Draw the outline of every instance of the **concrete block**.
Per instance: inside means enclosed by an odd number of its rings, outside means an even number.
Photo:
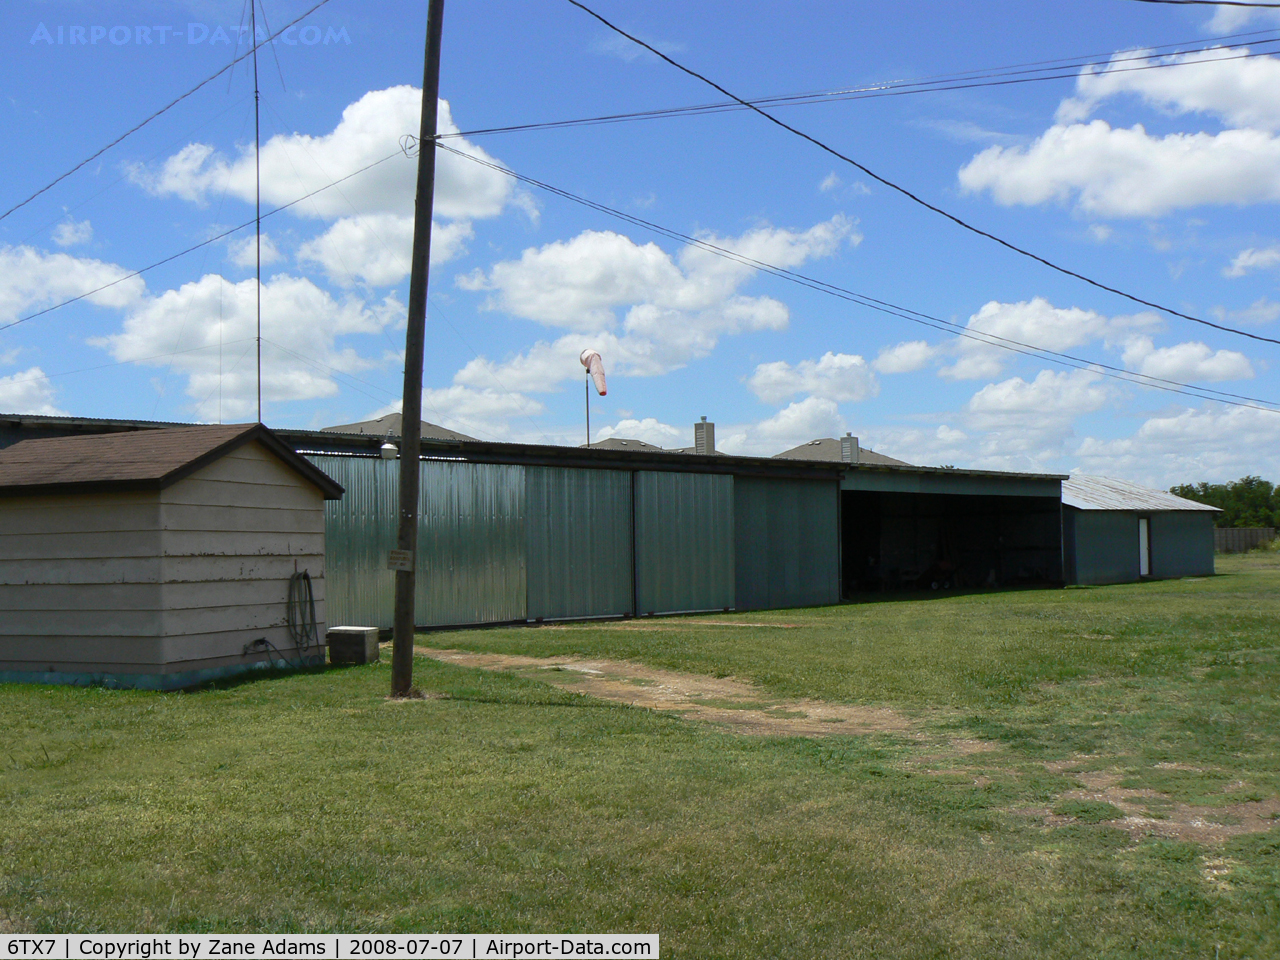
[[[379,631],[377,627],[350,626],[339,626],[328,629],[326,639],[329,650],[330,664],[365,664],[379,661]]]

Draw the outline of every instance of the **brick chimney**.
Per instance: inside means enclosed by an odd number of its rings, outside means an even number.
[[[702,416],[700,422],[694,424],[694,453],[701,455],[711,455],[715,453],[715,426],[713,422],[708,422],[706,416]]]

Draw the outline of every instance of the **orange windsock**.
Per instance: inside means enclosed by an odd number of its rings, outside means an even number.
[[[580,356],[580,361],[592,377],[597,393],[604,397],[607,393],[605,374],[601,357],[597,350],[585,349]]]

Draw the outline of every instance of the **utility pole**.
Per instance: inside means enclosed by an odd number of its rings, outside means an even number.
[[[444,0],[430,0],[429,4],[419,140],[414,229],[405,354],[399,486],[400,504],[397,548],[401,562],[396,570],[392,663],[392,696],[403,697],[411,692],[415,618],[416,556],[420,475],[421,408],[426,310],[435,174],[437,120],[443,10]]]
[[[255,170],[256,278],[256,352],[257,422],[262,423],[262,389],[261,385],[262,367],[262,328],[261,236],[260,113],[260,93],[258,67],[256,21],[256,9],[258,0],[251,0],[251,21],[253,60],[255,118]]]

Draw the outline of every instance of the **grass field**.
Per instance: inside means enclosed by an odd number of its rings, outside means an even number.
[[[1280,957],[1280,828],[1269,830],[1280,800],[1280,556],[1221,557],[1216,578],[1096,588],[877,601],[824,609],[715,616],[764,626],[734,629],[682,618],[642,632],[601,625],[424,634],[422,644],[508,654],[622,658],[674,671],[749,679],[776,698],[805,697],[889,707],[911,720],[907,732],[814,738],[744,736],[666,714],[591,699],[525,677],[416,660],[415,684],[440,698],[390,703],[386,665],[259,679],[185,694],[0,686],[0,931],[263,931],[660,932],[665,957]]]

